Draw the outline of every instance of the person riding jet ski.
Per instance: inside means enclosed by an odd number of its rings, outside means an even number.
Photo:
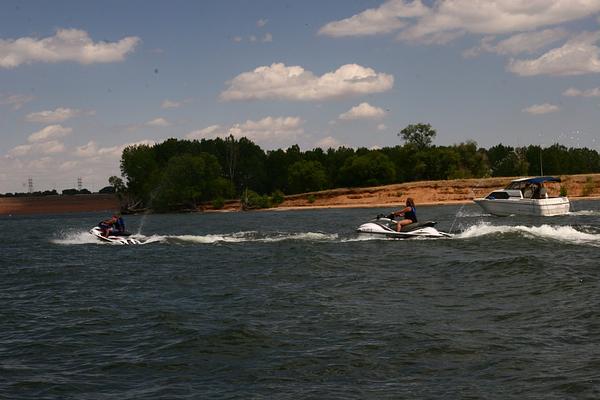
[[[117,235],[125,233],[125,225],[123,220],[121,216],[117,215],[113,215],[111,218],[101,221],[98,225],[102,232],[102,236],[106,237],[110,234],[115,234]]]
[[[416,209],[415,204],[413,199],[409,197],[405,202],[406,207],[400,210],[393,212],[390,219],[393,219],[398,216],[403,216],[403,220],[396,221],[397,224],[396,229],[397,232],[400,232],[403,226],[417,222]]]
[[[123,219],[121,215],[116,215],[117,219],[117,220],[114,226],[115,231],[117,234],[121,234],[125,233],[125,224]]]

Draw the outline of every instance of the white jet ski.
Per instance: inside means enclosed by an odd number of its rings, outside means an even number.
[[[103,236],[102,233],[103,233],[100,227],[96,226],[90,230],[90,233],[95,236],[100,240],[114,244],[126,245],[130,245],[143,244],[143,242],[137,239],[129,237],[131,234],[126,232],[118,233],[113,232],[109,232],[108,236]]]
[[[375,236],[382,236],[403,239],[422,237],[429,238],[442,238],[451,237],[451,234],[439,231],[435,228],[436,222],[430,221],[413,223],[403,226],[400,232],[396,232],[396,221],[387,216],[379,215],[374,219],[359,226],[356,231],[362,234],[367,234]]]

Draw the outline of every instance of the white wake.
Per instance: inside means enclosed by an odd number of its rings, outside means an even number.
[[[462,232],[455,235],[454,238],[461,239],[467,239],[493,235],[517,234],[530,239],[538,239],[553,240],[558,242],[574,244],[583,244],[587,245],[600,246],[600,234],[589,233],[578,230],[571,226],[548,225],[544,224],[540,226],[532,226],[518,225],[514,226],[504,225],[494,225],[487,223],[482,223],[471,226]]]

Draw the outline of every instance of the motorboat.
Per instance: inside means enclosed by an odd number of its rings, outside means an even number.
[[[561,182],[561,178],[546,176],[538,176],[518,179],[514,180],[503,189],[498,189],[493,191],[483,198],[477,198],[472,200],[477,204],[487,213],[498,216],[520,215],[539,216],[554,216],[567,214],[570,209],[570,203],[568,198],[563,196],[557,197],[549,197],[544,186],[545,182]]]
[[[97,226],[92,228],[89,232],[100,240],[104,242],[121,245],[129,245],[144,244],[140,239],[132,238],[130,233],[126,232],[110,232],[106,235],[100,227]]]
[[[432,221],[418,222],[406,225],[403,226],[400,232],[396,232],[397,222],[392,218],[392,215],[386,216],[380,214],[375,218],[367,222],[360,225],[356,230],[358,233],[376,236],[382,236],[392,238],[405,239],[421,237],[430,238],[438,238],[451,237],[451,234],[439,231],[435,228],[436,222]]]

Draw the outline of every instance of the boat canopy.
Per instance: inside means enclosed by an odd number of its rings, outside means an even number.
[[[522,178],[514,181],[512,182],[521,182],[535,184],[539,184],[545,182],[561,182],[561,179],[557,177],[545,176],[541,176],[543,177]]]

